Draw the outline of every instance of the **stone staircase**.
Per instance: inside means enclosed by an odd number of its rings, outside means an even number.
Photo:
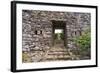
[[[57,42],[55,42],[54,46],[49,50],[47,51],[44,57],[44,60],[42,61],[51,61],[64,60],[69,60],[78,59],[75,55],[71,54],[73,53],[69,51],[71,50],[65,48],[63,44],[63,40],[62,42],[61,40],[60,43],[56,43],[59,42],[58,40]]]
[[[69,60],[67,59],[71,60],[70,56],[66,49],[65,50],[61,48],[57,48],[53,47],[47,54],[46,57],[46,61],[61,60]],[[58,50],[55,50],[56,49]]]
[[[59,41],[61,40],[57,41],[53,44],[55,45],[49,49],[48,49],[44,51],[40,50],[42,51],[36,50],[38,51],[32,51],[27,53],[23,53],[23,61],[24,63],[33,62],[44,62],[55,61],[59,61],[72,60],[79,60],[79,57],[73,54],[70,49],[65,48],[64,43],[63,45],[63,41]]]

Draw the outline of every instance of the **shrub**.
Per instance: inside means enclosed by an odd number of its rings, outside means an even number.
[[[91,44],[91,36],[89,28],[86,32],[83,32],[85,33],[75,39],[75,41],[79,49],[80,55],[83,56],[90,56],[90,52]]]

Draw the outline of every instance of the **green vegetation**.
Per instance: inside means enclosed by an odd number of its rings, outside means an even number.
[[[55,33],[55,39],[59,39],[58,38],[63,40],[64,38],[64,33]]]
[[[88,29],[85,33],[84,31],[84,35],[83,33],[80,37],[75,38],[75,41],[79,49],[80,55],[83,56],[88,56],[89,58],[90,54],[91,42],[91,38],[90,29]]]
[[[28,53],[22,53],[22,62],[24,63],[32,61],[31,60],[30,55],[29,57]]]
[[[64,33],[60,33],[61,36],[60,36],[63,41],[64,39]]]

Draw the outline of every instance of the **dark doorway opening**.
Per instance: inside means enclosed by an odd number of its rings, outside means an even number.
[[[53,26],[52,24],[53,29],[52,27],[53,33],[52,31],[53,36],[52,34],[53,40],[53,46],[62,46],[67,47],[67,45],[65,44],[67,44],[66,40],[67,42],[67,38],[66,33],[67,35],[66,30],[66,22],[64,21],[58,20],[60,21],[54,20],[52,20],[52,22]]]

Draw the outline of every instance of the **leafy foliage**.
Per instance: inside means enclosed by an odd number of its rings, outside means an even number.
[[[63,41],[64,39],[64,33],[60,33],[61,36],[60,36]]]
[[[64,40],[64,33],[55,33],[55,39],[58,39],[58,34],[60,37],[59,38],[63,40]]]
[[[75,41],[78,47],[79,47],[80,53],[82,55],[83,55],[87,56],[85,55],[90,56],[90,52],[91,42],[91,38],[90,29],[89,29],[85,32],[83,32],[85,33],[75,39]]]

